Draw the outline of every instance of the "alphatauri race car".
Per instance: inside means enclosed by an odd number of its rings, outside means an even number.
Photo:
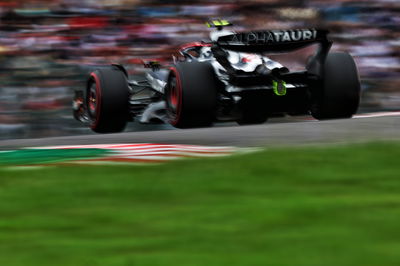
[[[329,53],[332,43],[327,37],[329,31],[313,29],[278,30],[253,31],[237,33],[226,29],[232,24],[225,20],[215,20],[206,24],[214,29],[210,35],[210,41],[195,42],[183,45],[179,51],[181,57],[178,61],[175,56],[169,65],[161,65],[155,61],[145,62],[146,71],[141,78],[129,79],[127,70],[121,65],[115,64],[99,68],[90,73],[86,87],[75,92],[73,103],[73,114],[76,119],[86,124],[94,131],[100,133],[110,133],[123,131],[128,122],[136,119],[141,123],[168,123],[178,128],[207,127],[218,121],[235,121],[240,125],[264,123],[272,114],[310,114],[318,120],[341,118],[350,118],[357,111],[360,99],[360,81],[356,65],[351,55],[344,52]],[[310,56],[303,71],[292,72],[286,67],[267,57],[268,54],[285,53],[304,48],[314,44],[319,45],[314,55]]]

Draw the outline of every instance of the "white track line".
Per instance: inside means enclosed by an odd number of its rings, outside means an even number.
[[[354,118],[366,118],[381,117],[398,116],[400,116],[400,111],[396,112],[381,112],[371,113],[359,114],[352,117]]]
[[[400,111],[397,111],[393,112],[383,112],[365,113],[357,114],[352,117],[352,118],[356,119],[365,118],[370,118],[387,117],[400,116]],[[306,117],[297,118],[297,120],[310,122],[308,121],[317,122],[319,121],[311,116],[308,116]]]
[[[222,147],[206,146],[184,145],[159,144],[158,144],[102,144],[98,145],[78,145],[56,146],[51,146],[35,147],[31,149],[103,149],[120,150],[118,151],[125,150],[139,150],[160,149],[174,149],[196,151],[205,152],[209,151],[211,152],[226,151],[231,152],[237,149],[234,147]]]
[[[128,154],[133,152],[136,153],[142,153],[159,152],[163,152],[168,153],[176,151],[181,151],[197,153],[214,153],[219,152],[226,153],[233,152],[237,149],[221,149],[217,150],[205,149],[197,149],[199,150],[193,149],[182,148],[176,147],[172,148],[168,147],[164,148],[162,147],[158,148],[148,147],[150,148],[130,149],[121,150],[115,149],[111,149],[114,151],[119,153],[120,154]]]

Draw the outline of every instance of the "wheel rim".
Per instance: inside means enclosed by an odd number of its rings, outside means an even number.
[[[179,109],[180,97],[180,93],[176,77],[175,75],[172,75],[170,79],[168,90],[167,99],[167,106],[169,115],[172,121],[176,120],[178,113]]]
[[[93,83],[90,88],[89,90],[88,101],[88,105],[89,113],[92,118],[96,118],[97,109],[98,101],[97,92],[97,88],[95,83]]]

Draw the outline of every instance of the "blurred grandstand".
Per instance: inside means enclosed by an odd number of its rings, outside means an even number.
[[[0,0],[0,80],[0,138],[40,137],[86,133],[90,133],[71,117],[70,101],[74,88],[84,86],[85,74],[96,65],[117,62],[128,65],[131,74],[141,70],[140,65],[136,64],[138,58],[156,58],[161,61],[169,61],[177,46],[185,42],[208,38],[208,31],[203,22],[213,18],[225,18],[237,25],[236,29],[280,29],[306,27],[329,28],[334,44],[333,49],[349,51],[357,60],[363,84],[362,110],[391,110],[400,108],[400,2],[396,0],[374,0],[360,1],[338,0],[334,1],[312,0],[275,1],[271,0],[220,1],[204,0],[191,1],[111,0]],[[298,54],[298,65],[304,64],[305,56]]]

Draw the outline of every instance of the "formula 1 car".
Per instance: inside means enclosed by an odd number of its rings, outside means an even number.
[[[210,126],[217,121],[237,121],[239,125],[264,123],[273,114],[281,113],[298,114],[310,114],[318,120],[341,118],[350,118],[357,111],[360,98],[360,82],[356,65],[350,54],[341,52],[329,53],[332,43],[327,37],[328,32],[324,30],[310,29],[286,30],[271,30],[236,33],[225,28],[233,24],[224,20],[214,20],[207,25],[216,29],[211,32],[211,40],[186,44],[179,49],[181,60],[174,59],[171,65],[163,66],[155,61],[146,62],[147,71],[142,78],[129,79],[126,69],[121,65],[116,64],[96,69],[90,74],[85,89],[76,91],[73,101],[73,114],[76,119],[87,124],[94,131],[100,133],[122,132],[128,122],[137,119],[142,123],[168,123],[178,128],[205,127]],[[267,53],[281,53],[290,52],[314,44],[318,44],[315,54],[309,58],[304,71],[291,72],[288,68],[267,57]]]

